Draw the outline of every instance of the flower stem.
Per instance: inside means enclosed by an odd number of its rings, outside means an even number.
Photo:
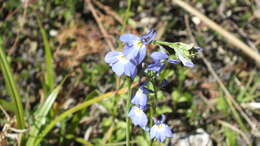
[[[149,125],[151,128],[153,125],[153,121],[152,119],[156,113],[157,98],[157,95],[158,89],[156,85],[156,81],[155,77],[151,77],[151,82],[153,87],[154,93],[154,95],[152,99],[150,110],[150,120],[151,118]],[[153,140],[151,140],[149,145],[152,146],[153,144]]]
[[[121,32],[124,32],[126,27],[127,21],[128,20],[131,7],[132,0],[128,0],[127,3],[127,10],[125,11],[124,18],[123,17],[124,21],[123,26],[121,30]]]
[[[125,113],[126,117],[126,121],[127,125],[126,130],[126,145],[129,146],[130,146],[130,138],[131,134],[130,136],[131,127],[128,115],[128,113],[130,109],[130,105],[131,95],[132,89],[131,87],[132,81],[129,77],[128,82],[128,96],[127,100]]]
[[[158,94],[157,96],[158,89],[156,85],[156,79],[153,78],[152,80],[152,84],[154,92],[153,104],[152,107],[155,114],[156,112],[157,99],[158,97],[157,98]]]

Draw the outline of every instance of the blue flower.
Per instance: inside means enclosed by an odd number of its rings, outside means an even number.
[[[148,119],[146,115],[140,105],[140,109],[138,106],[133,106],[128,114],[128,115],[131,119],[133,124],[136,126],[138,125],[139,126],[143,128],[143,129],[147,129],[146,126],[148,122]]]
[[[158,76],[163,69],[164,69],[166,61],[167,62],[175,64],[179,63],[181,61],[177,60],[169,59],[167,54],[165,52],[159,51],[161,52],[153,52],[151,55],[152,58],[154,62],[153,64],[148,65],[147,69],[150,70],[157,72],[157,74]]]
[[[140,37],[133,34],[124,34],[120,36],[120,41],[121,41],[126,44],[125,48],[124,49],[124,53],[128,59],[130,59],[135,60],[137,64],[140,64],[144,59],[146,55],[146,47],[145,45],[149,44],[154,38],[156,34],[157,33],[153,30],[151,30],[151,31],[144,35]]]
[[[145,106],[147,105],[147,99],[148,101],[147,94],[152,91],[150,91],[150,90],[144,87],[144,85],[141,85],[137,91],[134,97],[132,98],[131,103],[136,105]]]
[[[194,68],[194,65],[189,58],[185,57],[180,54],[176,53],[177,56],[183,64],[184,66],[192,68],[193,66]]]
[[[155,124],[150,130],[150,137],[151,139],[155,138],[161,142],[162,142],[166,139],[164,138],[170,137],[174,136],[173,135],[169,126],[165,124],[164,125],[165,117],[166,116],[162,115],[162,120],[160,121],[154,119]]]
[[[123,75],[124,74],[132,78],[133,80],[136,75],[137,72],[136,65],[134,62],[134,61],[127,59],[125,55],[121,52],[116,51],[112,51],[108,53],[107,53],[105,57],[105,62],[109,64],[112,68],[113,72],[114,72],[119,76]]]

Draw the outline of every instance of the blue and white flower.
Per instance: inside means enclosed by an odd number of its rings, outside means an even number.
[[[116,51],[112,51],[108,53],[107,53],[105,57],[105,62],[109,64],[112,68],[113,72],[114,72],[119,76],[123,75],[124,74],[132,78],[133,80],[136,75],[137,71],[135,62],[126,58],[126,56],[121,52]]]
[[[143,110],[143,108],[137,106],[133,106],[128,114],[129,117],[131,118],[132,122],[135,126],[139,126],[143,128],[144,129],[148,129],[146,128],[148,121],[148,119],[146,115]]]
[[[165,65],[166,61],[167,62],[171,63],[176,64],[180,62],[179,60],[169,59],[169,56],[164,52],[161,51],[157,52],[153,52],[151,55],[152,58],[154,62],[153,64],[148,65],[147,69],[150,70],[157,72],[158,76],[163,69],[164,69]]]
[[[150,129],[150,138],[153,139],[155,138],[161,142],[162,142],[166,139],[165,138],[169,137],[168,138],[173,136],[171,129],[168,125],[164,124],[165,118],[164,114],[163,116],[162,114],[162,120],[159,121],[155,119],[154,120],[155,125]]]
[[[120,36],[120,41],[121,41],[126,44],[125,48],[124,49],[124,53],[128,59],[130,59],[135,60],[137,64],[140,64],[144,59],[146,55],[146,47],[145,45],[149,44],[154,38],[157,33],[153,30],[151,30],[151,31],[144,35],[140,37],[133,34],[124,34]]]
[[[132,98],[131,103],[136,105],[143,106],[143,107],[147,105],[147,103],[148,99],[147,94],[151,92],[150,90],[146,88],[142,85],[138,88],[138,89],[134,97]]]

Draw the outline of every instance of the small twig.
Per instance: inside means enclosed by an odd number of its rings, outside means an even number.
[[[226,127],[231,129],[236,132],[240,134],[249,146],[252,146],[251,142],[247,135],[242,132],[241,130],[234,126],[226,122],[221,120],[217,120],[218,123]]]
[[[210,72],[217,81],[220,86],[228,98],[235,107],[240,113],[243,117],[248,123],[253,131],[256,129],[256,126],[250,119],[247,115],[242,109],[239,105],[234,99],[230,92],[227,89],[216,73],[211,65],[211,64],[205,57],[202,52],[199,52],[199,54],[203,60],[207,67]],[[193,43],[197,44],[195,39],[192,34],[189,24],[188,18],[186,15],[185,20],[185,22],[189,35],[190,36],[192,41],[193,41]]]
[[[104,28],[101,21],[100,16],[99,18],[95,9],[92,4],[91,0],[85,0],[87,4],[87,8],[90,10],[96,21],[98,25],[100,30],[104,37],[107,44],[111,50],[115,50],[115,49],[112,43],[108,38],[109,38],[109,36],[107,32]]]
[[[214,30],[224,37],[227,41],[243,51],[245,53],[256,61],[256,63],[260,63],[260,55],[247,45],[236,37],[231,33],[227,31],[213,21],[211,20],[200,12],[185,2],[181,0],[172,0],[173,2],[190,13],[196,16],[197,17],[207,25]]]
[[[203,92],[199,92],[198,94],[201,98],[208,106],[210,109],[210,110],[215,111],[214,105],[212,105],[212,103],[201,93]]]
[[[27,8],[32,4],[38,0],[30,0],[26,2],[22,5],[16,8],[14,11],[10,12],[4,20],[5,21],[9,19],[10,19],[10,17],[14,15],[16,13],[22,8]]]
[[[114,17],[114,19],[118,21],[122,26],[124,22],[122,18],[108,6],[107,6],[96,0],[93,0],[94,4],[95,4],[101,9],[105,11],[105,12],[113,17]]]
[[[232,103],[235,107],[240,113],[243,117],[248,123],[252,129],[253,131],[256,127],[256,125],[251,121],[247,115],[242,109],[239,105],[234,99],[233,97],[227,89],[216,73],[212,67],[210,62],[207,60],[203,54],[204,53],[200,53],[200,55],[202,58],[208,69],[213,76],[217,81],[220,86],[226,95],[227,97]]]

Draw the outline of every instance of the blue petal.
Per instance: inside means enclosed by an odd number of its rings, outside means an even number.
[[[113,64],[119,60],[116,58],[116,57],[123,54],[121,53],[123,52],[114,51],[110,51],[112,52],[108,52],[105,57],[105,62],[111,65],[112,64]]]
[[[127,64],[125,64],[124,68],[123,66],[124,72],[127,76],[131,77],[131,79],[134,79],[135,75],[136,77],[137,70],[135,64],[133,64],[133,63],[129,61]]]
[[[194,65],[189,58],[185,57],[181,55],[178,55],[177,53],[178,58],[180,59],[184,66],[190,67],[190,68],[194,67]]]
[[[192,47],[198,51],[200,51],[204,50],[204,49],[198,46],[196,46]]]
[[[176,64],[180,63],[180,60],[169,59],[168,62],[171,63]]]
[[[152,36],[155,31],[156,30],[151,29],[149,32],[142,36],[141,37],[145,39],[146,39]]]
[[[162,122],[163,124],[166,119],[165,115],[163,114],[162,113],[160,122],[162,125]]]
[[[156,128],[157,128],[155,124],[151,129],[150,132],[150,139],[151,139],[155,138],[157,133]]]
[[[149,44],[153,39],[154,41],[155,35],[156,37],[157,32],[152,29],[153,30],[151,30],[146,34],[142,36],[141,35],[142,42],[145,44]]]
[[[118,76],[121,76],[124,72],[124,63],[118,62],[116,62],[116,63],[112,65],[112,69],[114,73],[115,72]]]
[[[159,51],[161,52],[153,52],[151,55],[152,59],[156,62],[161,60],[169,58],[168,57],[168,56],[165,52]]]
[[[127,59],[131,60],[135,60],[137,56],[139,53],[140,47],[138,45],[134,45],[131,47],[125,47],[124,53],[127,58]]]
[[[164,133],[160,133],[158,136],[159,141],[162,142],[164,141],[166,137],[165,137]]]
[[[128,44],[132,44],[134,40],[135,41],[141,40],[139,39],[141,38],[133,34],[124,34],[122,35],[121,35],[119,39],[121,40],[119,41],[121,41]]]
[[[145,127],[147,125],[148,121],[147,117],[143,111],[139,108],[137,106],[133,106],[135,107],[132,107],[128,115],[131,119],[134,125],[137,125],[141,127]]]
[[[171,131],[171,129],[168,125],[164,124],[162,124],[164,129],[164,133],[166,137],[172,137],[173,135]]]
[[[131,101],[132,104],[143,106],[146,106],[147,102],[147,95],[141,90],[143,89],[138,89],[138,90],[135,95]]]
[[[144,59],[146,55],[146,50],[145,46],[142,48],[140,48],[138,54],[135,58],[135,59],[137,63],[137,64],[141,64]]]
[[[165,65],[165,64],[158,62],[156,62],[156,63],[148,65],[147,69],[150,70],[158,72],[156,73],[158,74],[164,69]]]

